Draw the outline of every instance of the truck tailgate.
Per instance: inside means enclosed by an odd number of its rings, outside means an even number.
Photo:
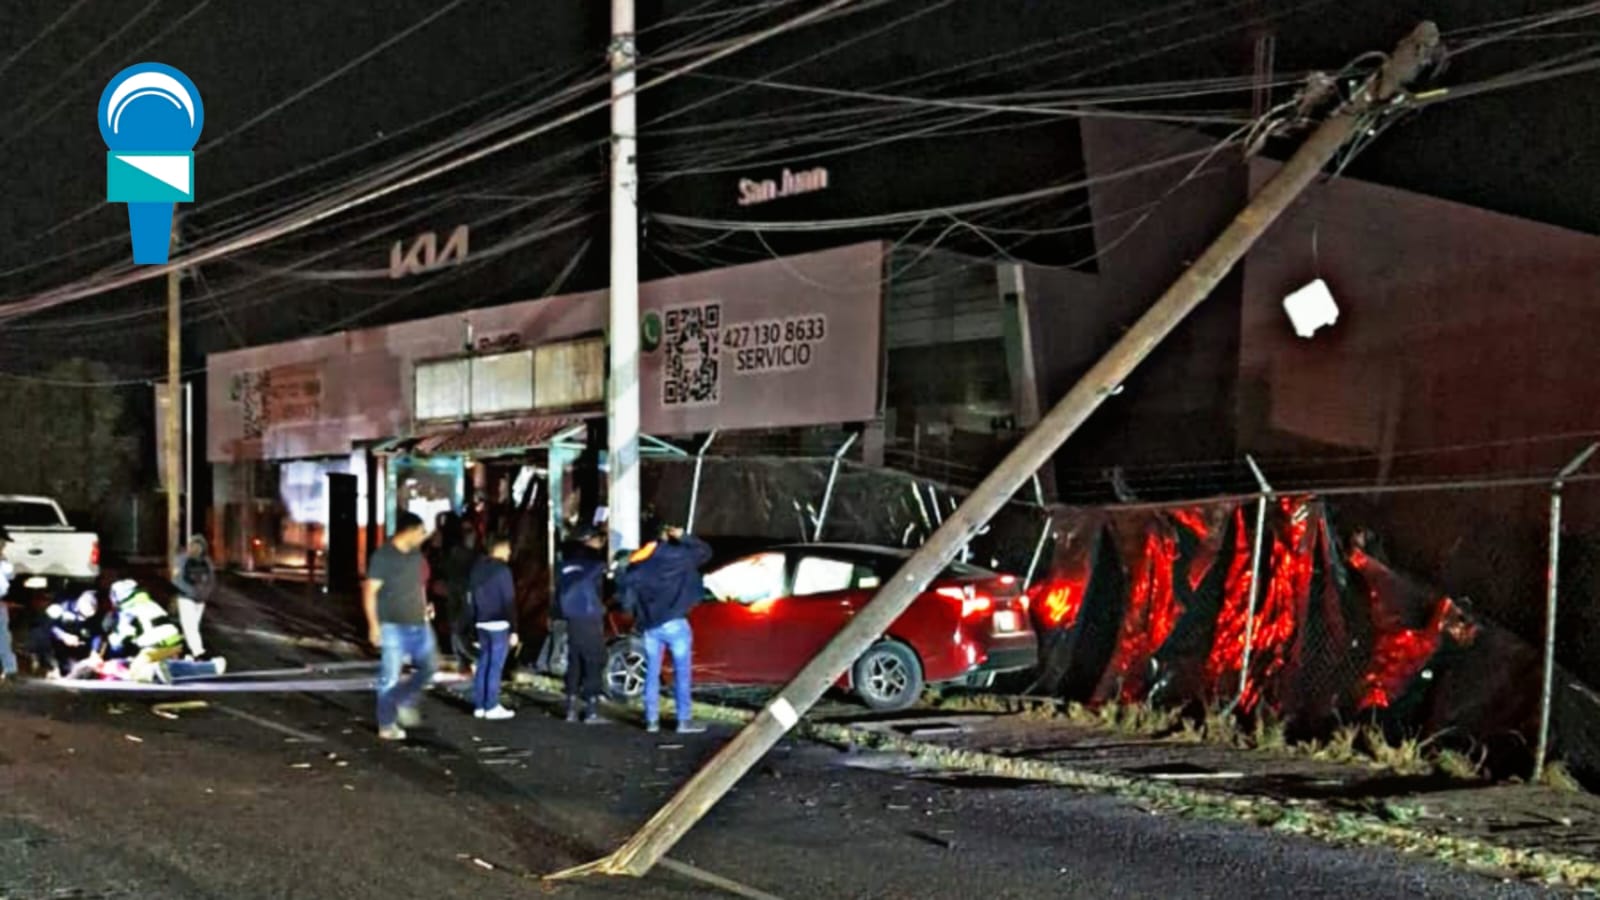
[[[61,578],[88,579],[98,576],[98,539],[94,534],[63,529],[27,529],[13,527],[9,529],[14,544],[7,550],[7,556],[19,576],[44,576]]]

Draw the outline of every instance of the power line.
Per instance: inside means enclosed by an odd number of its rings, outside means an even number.
[[[81,56],[52,82],[29,96],[17,107],[19,115],[26,113],[38,100],[68,80],[110,45],[120,38],[160,4],[162,0],[151,0],[117,29],[87,53]],[[41,116],[31,120],[25,125],[10,131],[0,142],[0,149],[9,146],[36,126],[45,117]]]
[[[193,252],[164,266],[147,266],[113,275],[90,278],[23,300],[0,305],[0,319],[13,318],[166,275],[171,270],[193,266],[297,232],[310,225],[455,170],[607,108],[612,101],[607,99],[585,105],[564,115],[390,184],[350,192],[343,198],[284,221],[265,225],[254,233]],[[683,64],[636,87],[635,92],[651,89],[781,34],[808,24],[857,0],[831,0],[823,6],[747,36],[720,49]]]
[[[344,76],[424,28],[461,7],[470,0],[451,0],[426,16],[374,46],[365,52],[264,110],[217,138],[206,142],[195,150],[196,158],[236,137]]]
[[[52,33],[79,9],[86,4],[89,0],[76,0],[21,47],[0,63],[0,75],[4,74],[9,68]]]

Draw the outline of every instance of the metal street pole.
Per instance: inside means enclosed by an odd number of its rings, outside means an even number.
[[[181,269],[174,268],[167,273],[167,334],[168,368],[166,416],[163,425],[165,443],[162,463],[167,481],[167,534],[166,553],[169,560],[175,557],[182,545],[182,537],[180,532],[182,459],[182,449],[180,445],[181,373]],[[179,241],[179,217],[174,215],[171,238],[173,256],[177,256]]]
[[[1258,484],[1260,491],[1256,506],[1255,529],[1252,542],[1250,577],[1247,603],[1244,640],[1241,657],[1238,694],[1229,709],[1237,708],[1245,699],[1248,688],[1256,618],[1260,593],[1261,569],[1261,559],[1266,530],[1266,509],[1274,493],[1264,474],[1252,457],[1247,455],[1246,460]]]
[[[1539,724],[1532,780],[1536,784],[1542,781],[1548,753],[1550,724],[1553,702],[1553,683],[1558,611],[1559,576],[1559,555],[1561,539],[1562,507],[1562,492],[1566,480],[1583,467],[1600,448],[1600,444],[1591,444],[1560,471],[1551,486],[1550,505],[1545,635],[1544,640]]]
[[[1435,53],[1440,42],[1437,26],[1425,22],[1403,41],[1375,75],[1317,129],[1291,159],[1259,191],[1219,237],[989,475],[896,574],[744,729],[715,755],[636,834],[610,856],[552,877],[572,877],[593,872],[639,876],[646,874],[802,717],[837,679],[877,640],[985,523],[1039,470],[1102,402],[1117,391],[1138,366],[1216,287],[1263,233],[1317,177],[1349,139],[1370,123],[1369,115],[1392,101]]]
[[[184,405],[183,440],[184,444],[184,476],[183,480],[185,537],[198,533],[194,520],[193,444],[194,440],[193,425],[193,382],[188,382],[183,385]]]
[[[634,92],[637,51],[635,41],[633,0],[612,0],[612,41],[609,48],[612,82],[611,248],[609,306],[609,372],[607,401],[609,542],[613,550],[639,547],[640,473],[639,315],[636,107]]]

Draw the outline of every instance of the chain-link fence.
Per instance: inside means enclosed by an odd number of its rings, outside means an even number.
[[[1045,508],[1030,497],[1015,498],[968,547],[969,561],[1026,577],[1041,650],[1039,667],[1015,687],[1086,702],[1196,703],[1245,711],[1269,709],[1305,734],[1365,716],[1416,735],[1443,735],[1489,751],[1513,767],[1532,761],[1542,731],[1541,700],[1551,708],[1550,751],[1579,770],[1600,771],[1600,699],[1582,684],[1600,676],[1600,602],[1600,480],[1574,473],[1562,492],[1557,626],[1549,694],[1544,686],[1552,478],[1261,494],[1156,505]],[[713,538],[857,542],[915,548],[956,508],[965,493],[899,472],[871,469],[829,457],[708,458],[697,467],[694,457],[650,461],[645,476],[647,502],[664,518],[685,521],[693,504],[696,531]]]

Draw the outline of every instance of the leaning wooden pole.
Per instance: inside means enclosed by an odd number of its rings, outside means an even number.
[[[1043,466],[1085,420],[1212,291],[1274,221],[1310,185],[1342,146],[1370,121],[1370,114],[1404,100],[1401,91],[1436,53],[1441,39],[1433,23],[1423,23],[1407,37],[1379,70],[1311,136],[1207,250],[1017,446],[876,595],[788,685],[627,842],[607,858],[551,877],[571,877],[589,873],[640,876],[645,875],[822,696],[864,651],[876,642],[936,575],[1031,476]]]

